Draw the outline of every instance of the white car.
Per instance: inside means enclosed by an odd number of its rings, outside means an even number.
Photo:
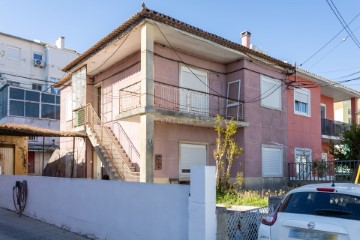
[[[273,213],[262,219],[258,232],[258,240],[314,239],[321,240],[351,240],[360,239],[360,185],[345,183],[324,183],[307,185],[292,190],[288,192],[277,209]]]

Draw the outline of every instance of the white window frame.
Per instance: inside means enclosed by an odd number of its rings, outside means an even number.
[[[310,148],[303,148],[295,147],[294,150],[294,161],[296,165],[296,175],[300,177],[301,178],[305,178],[310,176],[311,174],[311,169],[310,169],[308,164],[304,165],[300,164],[303,163],[302,159],[299,160],[301,161],[297,161],[297,156],[306,152],[308,153],[309,159],[306,159],[306,162],[312,162],[312,149]]]
[[[33,55],[33,60],[41,60],[42,62],[43,58],[43,54],[38,52],[34,52]],[[35,55],[40,56],[40,58],[35,58]]]
[[[179,73],[180,73],[179,79],[180,93],[180,111],[185,112],[198,114],[199,113],[197,109],[200,108],[201,110],[201,115],[209,115],[209,82],[208,73],[205,71],[186,66],[187,65],[180,65],[180,69]],[[202,82],[200,78],[196,80],[201,81],[201,85],[205,88],[200,90],[200,92],[204,92],[205,95],[198,93],[200,89],[196,89],[185,84],[184,72],[191,74],[197,75],[201,76],[205,78],[205,82]],[[201,101],[197,101],[193,99],[195,97],[198,100],[199,97]],[[194,90],[190,92],[188,89]]]
[[[321,103],[321,107],[324,107],[324,111],[325,109],[324,113],[325,117],[324,115],[324,119],[326,119],[326,107],[327,109],[326,104]]]
[[[262,167],[262,177],[282,177],[284,176],[283,171],[283,147],[281,146],[273,145],[269,145],[263,144],[262,147],[261,151]],[[276,155],[272,156],[265,155],[266,153],[267,151],[268,153],[273,152],[274,154],[278,154],[279,159],[270,159],[273,157],[277,157],[275,156]],[[272,166],[273,167],[272,171],[268,172],[268,166]]]
[[[273,109],[278,110],[282,110],[282,99],[281,82],[280,80],[272,78],[269,77],[264,75],[260,75],[260,88],[261,102],[261,106],[264,107]],[[269,89],[263,89],[265,88],[264,84],[265,82],[274,85]],[[274,95],[276,95],[275,97],[278,101],[278,102],[274,104],[274,102],[272,98],[269,97]]]
[[[294,114],[311,117],[311,91],[307,89],[303,88],[297,88],[295,89],[294,90],[294,102],[293,100],[294,106]],[[296,93],[298,93],[302,94],[307,95],[307,99],[309,101],[305,104],[307,104],[307,112],[297,111],[296,108],[296,103],[297,99],[296,97]],[[306,103],[305,102],[297,100],[302,103]]]
[[[70,94],[66,96],[66,108],[65,112],[66,110],[65,116],[66,114],[65,121],[71,121],[73,118],[73,113],[72,115],[73,110],[72,101],[72,94]]]

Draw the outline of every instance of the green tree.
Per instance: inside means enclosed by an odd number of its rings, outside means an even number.
[[[215,119],[215,123],[214,128],[217,134],[216,141],[216,148],[214,151],[214,158],[216,162],[216,188],[219,193],[224,193],[231,187],[230,180],[230,176],[232,165],[235,159],[242,153],[243,149],[236,144],[234,137],[237,131],[237,124],[235,120],[225,121],[222,117],[218,116]]]
[[[345,130],[340,138],[340,143],[337,143],[331,142],[330,147],[330,152],[334,157],[335,159],[344,160],[356,160],[360,159],[360,126],[356,124],[353,124],[349,129]]]

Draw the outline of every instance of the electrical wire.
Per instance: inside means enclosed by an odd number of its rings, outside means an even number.
[[[337,37],[346,29],[344,28],[343,28],[328,41],[313,54],[309,57],[302,63],[298,66],[302,66],[310,60],[315,56],[327,46]],[[349,22],[348,26],[349,25],[356,19],[360,16],[360,12]]]
[[[326,0],[327,3],[336,17],[344,28],[349,35],[350,37],[358,48],[360,48],[360,43],[349,27],[347,23],[345,21],[335,5],[332,0]]]

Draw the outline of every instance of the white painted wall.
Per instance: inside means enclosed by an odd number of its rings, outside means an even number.
[[[28,190],[28,199],[24,215],[67,229],[74,232],[93,237],[97,239],[156,240],[168,239],[177,240],[214,240],[216,235],[215,204],[215,167],[198,167],[191,168],[191,186],[175,184],[170,185],[99,180],[60,178],[33,176],[10,176],[0,175],[0,207],[14,210],[12,191],[16,181],[27,180]]]
[[[163,239],[184,240],[188,239],[188,208],[189,186],[183,185],[165,185],[134,183],[115,181],[57,178],[52,178],[32,176],[2,176],[0,178],[0,207],[14,210],[12,195],[12,189],[15,184],[16,180],[27,180],[29,195],[24,215],[65,228],[78,233],[94,236],[99,239],[118,239],[137,240],[141,239],[154,240]]]

